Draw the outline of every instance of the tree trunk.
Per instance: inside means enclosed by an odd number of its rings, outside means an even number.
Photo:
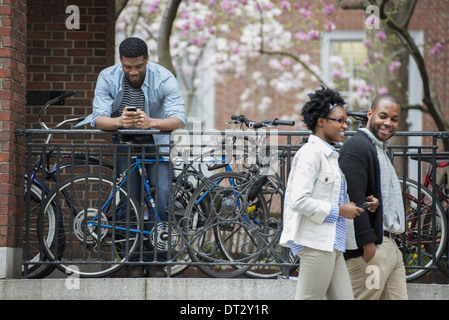
[[[158,63],[166,68],[172,72],[176,77],[176,73],[173,65],[172,60],[170,49],[170,38],[172,30],[173,22],[176,17],[178,8],[182,0],[170,0],[164,12],[163,18],[159,32],[158,41]]]

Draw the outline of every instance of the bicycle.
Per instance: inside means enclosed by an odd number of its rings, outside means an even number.
[[[24,198],[27,209],[24,229],[25,239],[22,272],[23,276],[27,278],[42,278],[48,276],[54,269],[54,265],[45,264],[39,263],[46,260],[46,256],[42,256],[37,235],[37,221],[43,200],[47,197],[50,192],[47,181],[56,182],[61,172],[67,169],[70,170],[77,166],[93,165],[99,166],[101,162],[97,159],[81,154],[62,155],[59,149],[54,146],[47,148],[52,138],[53,134],[49,133],[43,144],[43,148],[33,166],[28,168],[25,178],[25,191]],[[37,116],[37,121],[41,128],[48,130],[57,129],[67,124],[82,121],[84,117],[69,119],[63,121],[50,128],[47,124],[41,119],[47,108],[76,94],[76,91],[70,91],[50,100],[42,107]],[[55,215],[55,207],[49,207],[46,214]],[[112,170],[112,166],[104,161],[101,165]],[[51,244],[54,240],[48,237],[46,241]],[[50,164],[50,160],[56,156],[57,160]],[[64,157],[69,160],[65,162],[61,160]],[[61,249],[65,243],[61,242]],[[27,155],[31,158],[32,152]]]
[[[201,183],[192,195],[186,209],[185,215],[178,221],[180,230],[188,243],[191,259],[199,263],[198,268],[206,274],[213,277],[236,277],[242,275],[253,277],[276,277],[279,273],[279,263],[275,266],[281,255],[277,250],[275,245],[281,230],[279,221],[270,215],[270,205],[276,196],[281,200],[283,189],[282,183],[277,173],[261,175],[259,170],[270,163],[261,163],[261,157],[257,153],[257,147],[264,146],[267,136],[263,134],[258,141],[251,141],[252,135],[248,133],[242,132],[242,139],[251,143],[243,148],[243,159],[247,158],[252,155],[256,160],[248,165],[244,164],[242,172],[236,172],[226,163],[212,165],[213,169],[225,167],[226,171],[213,175]],[[295,125],[292,121],[269,120],[260,122],[250,121],[243,116],[232,116],[232,123],[240,124],[255,129],[280,125]],[[200,204],[205,211],[198,211]],[[232,145],[236,140],[235,135],[232,139]],[[251,146],[256,148],[251,150]],[[271,267],[268,262],[272,263]]]
[[[40,213],[38,225],[38,233],[44,253],[57,268],[68,274],[77,274],[82,277],[104,277],[112,274],[125,265],[129,264],[133,257],[138,256],[138,261],[132,263],[139,265],[150,264],[142,260],[144,255],[151,254],[156,258],[158,254],[167,254],[171,260],[163,263],[181,267],[176,272],[181,272],[188,267],[186,251],[178,232],[170,220],[164,222],[157,213],[153,221],[149,218],[151,214],[158,211],[154,195],[155,188],[152,188],[146,169],[146,164],[165,163],[170,160],[158,156],[154,159],[145,158],[144,147],[140,156],[132,156],[128,169],[117,179],[97,174],[82,174],[63,181],[48,197],[43,206],[43,212],[50,211],[49,215]],[[129,175],[136,170],[140,170],[143,187],[143,203],[138,203],[134,195],[129,192]],[[191,188],[172,190],[177,195],[176,200],[182,206],[186,204]],[[68,242],[68,248],[61,252],[59,242]],[[148,241],[152,246],[152,253],[145,252]],[[54,214],[49,210],[53,205],[56,209]],[[129,144],[129,147],[137,146],[141,147],[146,145]],[[53,239],[51,245],[43,239]],[[116,148],[112,156],[117,157]],[[59,223],[61,227],[55,227]]]
[[[448,274],[447,266],[441,265],[442,257],[447,247],[447,219],[449,199],[444,185],[440,186],[433,180],[433,164],[434,160],[437,168],[444,168],[449,166],[449,156],[438,156],[434,159],[434,154],[424,154],[412,155],[410,158],[417,161],[423,161],[430,164],[428,169],[424,177],[424,182],[421,184],[411,179],[405,179],[401,177],[399,179],[402,185],[404,195],[406,212],[406,232],[402,235],[397,235],[397,242],[401,249],[404,248],[405,260],[408,267],[407,278],[408,281],[416,280],[431,270],[433,266],[437,266],[440,271],[447,276]],[[435,188],[436,199],[433,198],[431,188]],[[433,210],[432,203],[435,207]],[[406,243],[404,244],[404,236]]]

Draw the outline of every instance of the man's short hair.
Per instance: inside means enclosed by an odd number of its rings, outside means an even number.
[[[397,104],[400,105],[400,102],[398,98],[391,94],[386,93],[388,94],[383,94],[376,96],[372,103],[371,108],[373,110],[377,107],[380,102],[380,101],[384,100],[392,102]]]
[[[129,58],[134,58],[142,56],[147,59],[148,55],[148,48],[146,44],[142,39],[135,37],[129,37],[121,42],[119,49],[120,58],[124,57]]]

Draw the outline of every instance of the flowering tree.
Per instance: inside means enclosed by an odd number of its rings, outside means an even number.
[[[362,64],[366,71],[355,78],[350,78],[345,70],[346,66],[339,57],[330,57],[333,68],[333,79],[329,84],[324,81],[315,56],[310,54],[320,50],[321,32],[332,32],[336,29],[337,7],[345,9],[364,9],[370,4],[378,4],[373,0],[348,3],[338,0],[333,3],[305,2],[301,5],[292,1],[256,0],[130,0],[117,21],[117,30],[129,36],[136,34],[148,40],[151,56],[158,57],[158,62],[176,72],[185,90],[187,113],[192,110],[195,95],[202,84],[200,75],[214,71],[214,81],[218,83],[244,78],[252,79],[242,90],[236,112],[248,110],[267,111],[272,105],[272,93],[293,97],[292,107],[284,109],[285,117],[294,118],[307,98],[306,93],[313,91],[321,84],[337,88],[347,82],[357,90],[349,99],[354,107],[365,109],[375,94],[388,91],[392,92],[392,84],[406,83],[400,76],[406,74],[407,58],[409,52],[417,62],[424,83],[425,107],[418,106],[431,114],[440,130],[447,130],[448,126],[441,115],[441,108],[431,91],[424,63],[420,64],[420,53],[409,34],[407,29],[416,1],[412,1],[400,7],[406,14],[390,15],[386,1],[380,1],[381,19],[390,27],[384,32],[371,32],[365,42],[370,57]],[[386,69],[388,79],[392,79],[389,85],[381,85],[368,76],[374,72],[378,73],[379,68]],[[400,55],[385,50],[391,46],[384,45],[387,40],[396,41],[396,47],[406,48]],[[438,42],[430,51],[433,55],[445,48]],[[398,16],[402,20],[392,20]]]
[[[449,131],[449,124],[444,118],[438,97],[433,88],[428,74],[423,56],[408,29],[409,24],[417,4],[417,0],[404,0],[399,2],[384,0],[362,0],[358,2],[348,2],[341,0],[336,0],[337,4],[344,9],[355,9],[364,10],[370,5],[376,5],[379,9],[379,17],[386,26],[385,30],[388,32],[388,36],[395,39],[407,53],[413,58],[417,65],[422,80],[423,94],[423,105],[412,106],[430,114],[432,117],[439,131]],[[444,49],[444,45],[440,42],[436,42],[431,48],[429,52],[432,55],[436,55]],[[389,69],[393,71],[401,69],[401,61],[391,61]],[[449,141],[445,140],[443,142],[445,150],[449,150]],[[380,38],[378,32],[378,38],[385,41],[387,34],[383,33]],[[399,81],[395,83],[404,83]]]

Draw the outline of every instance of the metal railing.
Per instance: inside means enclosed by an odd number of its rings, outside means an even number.
[[[294,154],[303,144],[311,132],[305,131],[228,131],[202,132],[184,131],[161,150],[149,142],[143,145],[130,141],[114,144],[114,136],[126,131],[107,132],[95,130],[22,130],[16,134],[26,136],[27,162],[24,201],[26,216],[24,231],[23,266],[24,278],[46,277],[56,267],[67,273],[77,273],[86,277],[99,277],[112,275],[123,266],[164,266],[168,276],[174,276],[195,267],[211,277],[234,277],[243,275],[254,278],[272,278],[295,275],[299,260],[278,244],[282,223],[283,192]],[[407,219],[405,233],[397,237],[397,243],[402,251],[409,279],[418,278],[431,270],[435,281],[437,271],[447,274],[447,208],[438,191],[444,188],[437,185],[439,157],[449,158],[448,153],[438,152],[438,140],[448,138],[447,132],[398,132],[397,136],[429,137],[431,144],[424,146],[389,146],[396,160],[398,175],[404,177],[402,186]],[[127,130],[126,134],[149,135],[149,131]],[[54,136],[52,143],[45,143],[45,137],[51,132]],[[267,137],[275,142],[263,144],[256,142]],[[116,165],[118,157],[125,159],[120,170]],[[426,173],[431,179],[431,183],[424,187]],[[164,188],[168,188],[168,199],[161,193]],[[154,135],[167,134],[157,131],[150,131]],[[130,179],[129,172],[139,175]]]

